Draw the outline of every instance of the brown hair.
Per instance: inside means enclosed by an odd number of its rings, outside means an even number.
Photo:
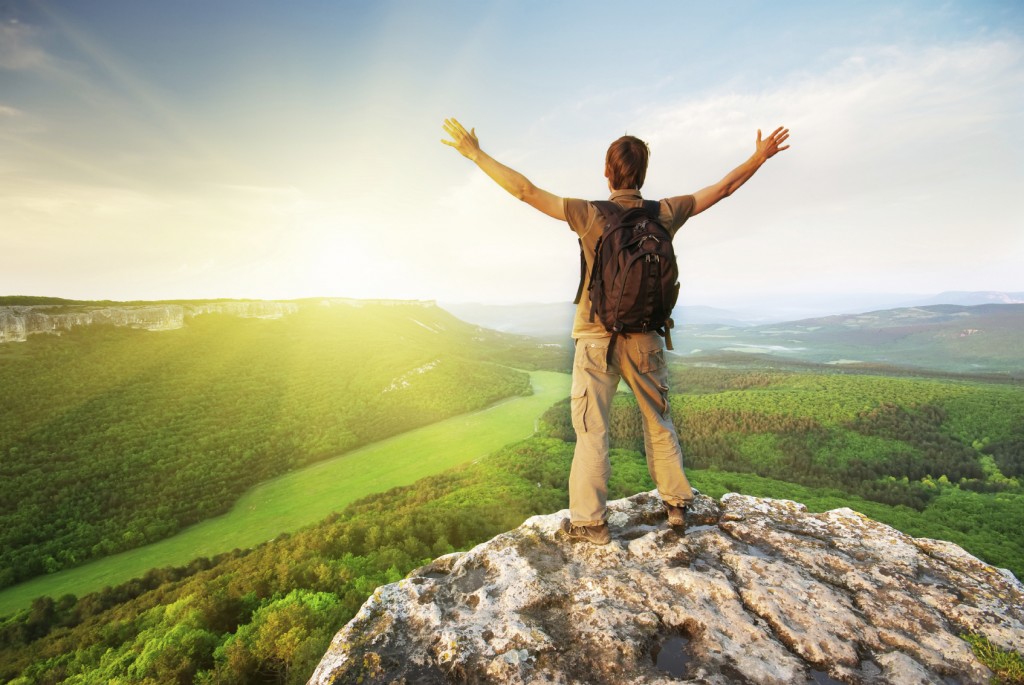
[[[614,190],[629,189],[640,189],[644,183],[649,157],[649,148],[645,142],[633,136],[626,135],[621,137],[612,143],[608,149],[606,157],[606,175],[609,179]]]

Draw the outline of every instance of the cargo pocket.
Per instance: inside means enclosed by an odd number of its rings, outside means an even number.
[[[655,334],[638,337],[636,351],[637,355],[636,364],[637,371],[646,378],[641,382],[649,383],[652,397],[656,388],[657,396],[651,398],[656,406],[652,407],[665,419],[670,418],[668,391],[668,369],[665,359],[665,352],[661,337]]]
[[[587,390],[584,384],[580,390],[573,388],[571,395],[571,419],[574,430],[578,433],[585,433],[587,429],[586,426],[586,414],[588,402]]]
[[[658,381],[657,385],[660,395],[660,401],[659,412],[664,419],[670,419],[670,408],[668,394],[669,391],[668,387],[665,383]]]
[[[590,341],[582,338],[577,344],[578,346],[574,363],[584,369],[598,371],[602,373],[608,373],[608,345],[609,339],[603,338]]]
[[[638,343],[638,351],[637,368],[640,373],[647,374],[654,373],[665,368],[664,350],[660,337],[652,339],[641,339]]]
[[[608,351],[608,338],[582,339],[577,341],[574,359],[574,366],[572,384],[570,393],[572,425],[577,433],[586,433],[588,429],[587,413],[589,408],[588,388],[592,378],[597,374],[606,374],[608,369],[607,359]]]

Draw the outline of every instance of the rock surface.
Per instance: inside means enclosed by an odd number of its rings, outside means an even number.
[[[1024,646],[1024,586],[1010,574],[987,565],[951,543],[912,538],[845,508],[813,515],[798,503],[729,494],[719,502],[700,495],[690,509],[685,537],[668,527],[656,492],[609,503],[612,542],[604,547],[568,541],[555,531],[566,512],[538,517],[465,553],[443,556],[398,583],[380,587],[334,640],[309,683],[667,683],[684,681],[704,683],[988,683],[991,674],[959,635],[978,632],[1005,650]]]
[[[77,327],[105,324],[157,331],[178,329],[184,325],[186,318],[207,314],[216,313],[248,318],[278,318],[298,311],[298,305],[290,302],[264,301],[240,301],[232,302],[193,303],[184,305],[171,304],[134,305],[101,307],[86,305],[36,305],[0,307],[0,343],[25,341],[29,335],[44,333],[59,334]]]

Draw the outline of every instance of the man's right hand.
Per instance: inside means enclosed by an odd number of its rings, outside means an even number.
[[[443,129],[453,140],[442,139],[441,142],[456,149],[462,155],[475,162],[480,151],[479,141],[475,133],[475,128],[467,132],[463,125],[454,118],[444,120]]]
[[[789,129],[783,126],[776,128],[767,138],[762,139],[762,133],[758,128],[755,146],[755,151],[747,161],[734,169],[719,182],[693,193],[695,201],[693,215],[699,214],[732,194],[751,178],[761,165],[780,151],[788,149],[789,145],[782,145],[789,137]]]

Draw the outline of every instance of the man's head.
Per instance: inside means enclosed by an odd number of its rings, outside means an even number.
[[[649,148],[645,142],[633,136],[626,135],[618,139],[611,144],[607,152],[605,175],[609,181],[609,185],[612,190],[635,189],[639,190],[644,183],[649,157]]]

